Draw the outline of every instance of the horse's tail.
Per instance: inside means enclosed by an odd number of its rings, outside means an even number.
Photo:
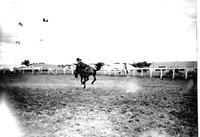
[[[104,64],[105,63],[100,62],[96,64],[95,63],[96,69],[96,71],[99,71]]]

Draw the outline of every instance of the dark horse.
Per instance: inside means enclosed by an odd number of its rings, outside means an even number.
[[[96,80],[96,72],[101,69],[101,68],[104,64],[103,63],[99,63],[95,64],[95,68],[88,65],[82,62],[81,62],[77,64],[76,63],[76,68],[74,72],[75,78],[79,77],[78,76],[78,74],[79,74],[81,78],[81,83],[85,86],[82,88],[86,88],[86,81],[90,80],[89,79],[89,76],[92,75],[93,75],[94,79],[91,84],[93,84]]]

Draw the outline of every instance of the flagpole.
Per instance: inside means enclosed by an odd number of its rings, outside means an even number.
[[[15,54],[14,59],[15,57],[15,63],[14,61],[15,65],[15,69],[16,67],[16,52],[17,44],[17,40],[15,43]]]
[[[21,43],[20,40],[18,40],[18,34],[20,33],[18,32],[17,36],[16,36],[16,41],[15,41],[15,68],[17,67],[17,47]],[[23,23],[20,22],[18,22],[18,25],[19,27],[23,27]],[[18,31],[20,31],[18,30]]]
[[[21,44],[20,43],[20,41],[16,41],[15,44],[15,67],[16,69],[17,56],[17,45]]]

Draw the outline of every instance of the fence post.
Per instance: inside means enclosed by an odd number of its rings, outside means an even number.
[[[143,76],[143,68],[141,68],[141,76]]]
[[[186,67],[185,72],[185,79],[187,79],[188,75],[188,69]]]
[[[150,70],[150,78],[152,78],[152,73],[153,73],[152,69],[148,69]]]
[[[136,73],[136,69],[134,69],[134,72],[133,74],[135,77]]]
[[[162,74],[163,76],[162,71],[162,67],[160,70],[160,79],[162,79]]]
[[[71,72],[72,76],[74,72],[72,68]]]
[[[176,78],[175,77],[175,69],[173,69],[173,74],[172,79]]]

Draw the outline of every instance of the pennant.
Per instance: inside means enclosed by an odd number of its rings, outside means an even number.
[[[48,22],[48,19],[44,18],[43,17],[43,22]]]
[[[14,42],[19,45],[21,42],[19,41]]]
[[[23,24],[20,22],[17,24],[22,27],[23,27]]]

